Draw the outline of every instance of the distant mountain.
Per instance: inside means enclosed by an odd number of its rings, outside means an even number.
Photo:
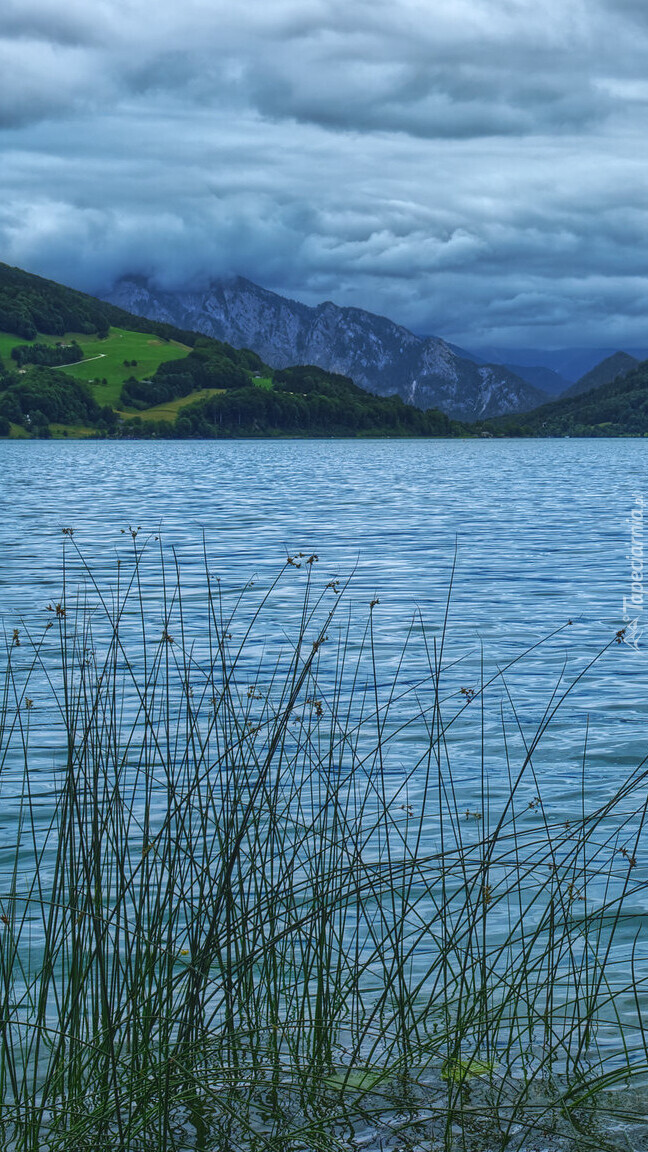
[[[639,362],[636,358],[624,352],[619,351],[605,359],[581,378],[563,393],[563,397],[578,396],[613,381],[618,377],[626,374],[637,366]]]
[[[618,375],[612,380],[593,389],[546,404],[525,415],[507,417],[487,422],[479,427],[496,435],[515,436],[563,436],[586,437],[625,436],[648,436],[648,361],[644,361],[624,374]]]
[[[497,351],[492,350],[488,359],[471,351],[448,342],[448,346],[459,356],[481,365],[490,363],[502,365],[514,374],[545,393],[548,397],[561,395],[564,391],[568,384],[568,380],[551,368],[543,364],[540,360],[536,363],[517,363],[509,357],[517,357],[517,352],[501,350]]]
[[[530,368],[539,366],[548,368],[564,379],[567,385],[574,383],[605,359],[614,354],[617,349],[608,347],[569,347],[561,349],[543,349],[522,347],[513,349],[489,346],[480,349],[477,355],[492,362],[503,363],[521,373],[523,368]],[[648,358],[648,347],[644,348],[627,347],[623,350],[640,361]]]
[[[564,377],[552,369],[542,365],[522,365],[506,362],[504,366],[529,383],[545,392],[550,396],[557,396],[563,394],[568,382]]]
[[[135,316],[115,306],[15,268],[0,263],[0,333],[3,357],[0,361],[0,437],[39,438],[82,435],[117,438],[339,437],[410,437],[449,436],[461,433],[445,414],[433,409],[423,411],[397,397],[378,397],[356,386],[351,380],[310,365],[273,370],[254,353],[206,336]]]
[[[198,331],[238,347],[249,347],[274,368],[310,364],[351,378],[356,384],[380,396],[397,395],[423,409],[435,407],[455,419],[470,420],[502,414],[526,412],[546,400],[546,394],[501,365],[475,362],[437,337],[421,338],[386,318],[355,308],[339,307],[329,301],[314,308],[285,298],[240,277],[226,281],[216,281],[203,291],[166,291],[139,277],[127,277],[120,280],[106,297],[111,303],[142,316]]]

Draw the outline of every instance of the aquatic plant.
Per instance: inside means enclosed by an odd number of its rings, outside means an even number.
[[[641,766],[600,802],[588,803],[584,746],[581,811],[568,819],[535,767],[571,692],[588,670],[558,685],[531,730],[521,719],[508,678],[525,653],[489,674],[480,656],[475,680],[448,651],[447,616],[433,627],[415,615],[396,661],[387,662],[377,631],[377,598],[359,619],[344,581],[316,581],[316,555],[291,556],[271,586],[224,590],[205,554],[203,589],[187,588],[174,554],[132,532],[132,550],[118,558],[112,579],[92,568],[67,530],[60,600],[49,604],[42,629],[21,621],[7,631],[0,728],[0,760],[4,822],[0,861],[0,1141],[10,1150],[233,1150],[598,1148],[628,1146],[633,1124],[643,1124],[639,1085],[648,1068],[644,1020],[647,967],[637,912],[645,895],[646,770]],[[491,697],[501,711],[502,739],[490,748],[485,718]],[[453,764],[460,748],[474,754],[470,791]],[[490,783],[495,758],[507,784],[502,791]]]

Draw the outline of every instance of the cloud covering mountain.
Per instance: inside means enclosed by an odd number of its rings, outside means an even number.
[[[648,201],[645,175],[648,9],[629,0],[577,0],[569,5],[516,0],[320,0],[244,0],[236,7],[221,0],[157,0],[154,16],[142,0],[68,0],[5,0],[0,38],[0,145],[3,149],[0,245],[2,259],[98,292],[127,270],[154,276],[161,287],[202,286],[215,276],[241,274],[312,304],[324,298],[390,315],[417,332],[434,331],[471,346],[641,345],[646,342]]]
[[[214,283],[201,291],[161,291],[141,278],[120,280],[107,298],[114,304],[138,315],[209,335],[238,347],[250,348],[275,369],[293,365],[313,365],[352,378],[357,385],[384,397],[397,394],[404,400],[425,409],[436,408],[456,419],[469,421],[503,414],[525,412],[546,400],[547,396],[502,365],[478,364],[437,337],[422,339],[387,318],[353,308],[340,308],[330,301],[313,308],[275,294],[239,277]]]

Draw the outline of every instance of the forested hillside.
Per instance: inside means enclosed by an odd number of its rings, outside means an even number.
[[[67,332],[89,335],[107,336],[110,327],[125,327],[132,331],[153,333],[165,339],[181,340],[185,344],[192,345],[198,337],[196,333],[182,330],[172,325],[153,321],[131,314],[123,309],[49,280],[0,263],[0,330],[30,341],[40,334],[62,337]]]
[[[355,385],[350,378],[309,365],[272,370],[255,352],[209,337],[131,315],[117,307],[5,265],[0,266],[0,435],[21,437],[84,436],[131,438],[310,436],[648,436],[648,361],[582,395],[568,396],[527,413],[461,425],[435,409],[421,410],[394,396],[377,396]]]
[[[376,397],[357,387],[347,378],[307,366],[288,369],[275,373],[272,389],[246,388],[211,397],[184,408],[177,418],[177,434],[184,437],[253,436],[293,435],[308,436],[366,436],[377,435],[400,436],[449,436],[454,428],[448,417],[436,410],[423,411],[405,403],[397,396],[386,398]]]
[[[495,435],[518,436],[587,436],[592,437],[615,436],[648,436],[648,361],[644,361],[632,370],[608,383],[579,395],[565,398],[542,406],[521,417],[506,417],[480,424],[479,429]]]
[[[236,436],[433,436],[454,434],[455,425],[436,410],[422,411],[395,397],[379,398],[354,385],[350,379],[309,366],[273,372],[256,353],[224,342],[131,315],[116,307],[2,264],[0,267],[0,435],[26,437],[85,435],[119,438],[231,437]]]

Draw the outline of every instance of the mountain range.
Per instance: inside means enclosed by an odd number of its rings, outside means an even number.
[[[623,353],[617,353],[584,377],[567,394],[526,414],[496,418],[482,425],[483,430],[493,435],[519,436],[586,437],[648,436],[648,361],[639,362]]]
[[[148,319],[197,331],[240,348],[248,347],[274,368],[309,364],[349,377],[361,387],[380,396],[396,395],[422,409],[437,408],[452,418],[466,421],[527,412],[548,400],[548,394],[501,364],[486,363],[437,337],[420,337],[390,320],[358,308],[340,307],[328,301],[314,308],[269,291],[242,277],[215,281],[203,290],[164,291],[142,277],[124,277],[103,297],[111,303]]]
[[[586,373],[563,393],[561,399],[582,395],[603,385],[611,384],[615,380],[622,377],[637,367],[640,360],[624,352],[619,351],[607,357]]]
[[[197,334],[193,294],[167,293],[167,302],[141,281],[121,281],[119,303],[133,304],[128,293],[139,300],[139,315],[21,270],[0,264],[0,435],[33,436],[88,434],[119,437],[326,436],[450,436],[648,436],[648,362],[617,350],[551,401],[536,389],[533,409],[521,409],[524,382],[501,366],[483,363],[480,357],[435,337],[420,338],[386,319],[358,309],[342,309],[328,303],[312,309],[266,291],[245,280],[212,287],[202,299],[203,331],[209,321],[218,335]],[[312,359],[342,357],[356,377],[377,373],[384,392],[362,389],[350,377],[310,363],[276,367],[287,359]],[[418,391],[419,407],[406,402],[394,386],[394,374],[415,364],[420,374],[409,381],[410,393]],[[448,413],[471,408],[481,411],[477,420],[452,421]],[[425,388],[441,396],[436,408],[425,406]],[[181,328],[169,323],[172,305],[180,309]],[[227,324],[239,347],[221,339]],[[497,411],[506,387],[510,405]],[[262,346],[266,360],[244,345]],[[157,317],[143,317],[144,305]]]
[[[352,380],[311,365],[273,369],[249,349],[238,349],[214,338],[145,319],[67,287],[0,263],[0,437],[23,439],[80,436],[121,439],[161,438],[165,439],[255,437],[423,437],[460,435],[463,429],[438,410],[416,408],[397,396],[379,397],[355,385]]]
[[[526,347],[506,348],[499,346],[486,346],[471,350],[481,362],[486,360],[506,364],[523,377],[537,383],[536,369],[546,369],[555,380],[554,386],[550,382],[550,376],[545,377],[546,383],[539,385],[552,394],[563,392],[605,360],[616,354],[618,347],[586,347],[572,346],[559,349]],[[634,347],[625,347],[624,351],[639,362],[648,358],[648,347]]]

